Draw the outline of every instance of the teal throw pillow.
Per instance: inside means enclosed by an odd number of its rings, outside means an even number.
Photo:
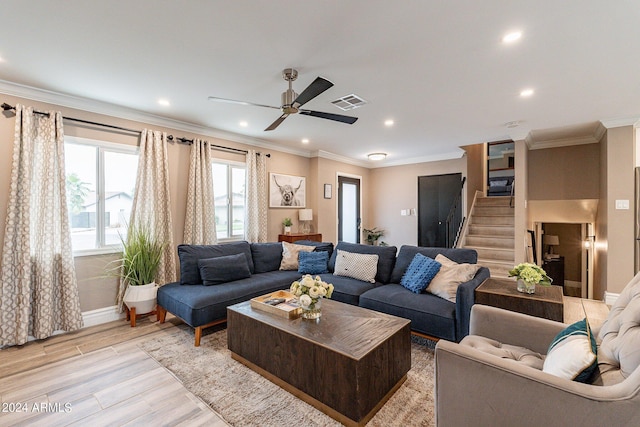
[[[597,368],[597,347],[595,338],[591,332],[587,319],[586,318],[569,326],[558,334],[551,343],[546,356],[543,367],[543,371],[560,377],[584,383],[588,383],[592,375]]]
[[[402,278],[400,284],[407,289],[415,293],[422,293],[440,270],[441,264],[433,259],[418,253],[414,257]]]
[[[318,274],[328,273],[328,265],[329,253],[326,251],[320,251],[314,252],[299,252],[299,263],[298,272],[304,274],[309,274],[313,275]]]

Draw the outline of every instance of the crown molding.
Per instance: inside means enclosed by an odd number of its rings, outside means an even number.
[[[524,139],[529,149],[531,150],[562,147],[588,144],[599,143],[602,138],[605,134],[607,129],[602,122],[598,122],[598,124],[594,129],[592,133],[584,135],[580,135],[575,137],[558,138],[554,139],[539,140],[535,140],[535,136],[533,132],[530,132]]]
[[[640,116],[629,116],[629,117],[601,120],[601,122],[606,129],[614,128],[618,127],[627,126],[637,126],[640,120]]]
[[[311,153],[311,157],[317,157],[340,162],[366,168],[372,168],[372,165],[367,162],[358,160],[344,156],[343,156],[322,150],[317,150]]]
[[[381,164],[377,164],[374,166],[370,166],[370,168],[379,168],[405,165],[441,161],[460,159],[467,152],[460,148],[452,151],[435,155],[424,156],[401,160],[393,161],[385,161]]]
[[[159,126],[199,135],[207,136],[247,145],[296,155],[309,158],[312,153],[307,150],[302,150],[274,144],[264,140],[183,121],[160,116],[134,109],[91,99],[56,92],[19,84],[4,80],[0,80],[0,93],[17,97],[103,115],[139,122],[150,125]]]

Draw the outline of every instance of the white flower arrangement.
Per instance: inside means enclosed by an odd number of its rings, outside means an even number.
[[[319,276],[313,277],[311,275],[307,274],[298,281],[293,282],[290,287],[290,292],[296,296],[299,300],[300,306],[305,309],[311,309],[315,308],[315,304],[322,298],[331,298],[334,288],[333,284],[325,283]]]

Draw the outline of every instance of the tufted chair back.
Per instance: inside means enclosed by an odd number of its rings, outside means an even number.
[[[607,318],[600,328],[597,338],[599,345],[597,354],[600,373],[594,384],[609,385],[617,384],[627,379],[640,364],[640,272],[626,286],[611,309]]]

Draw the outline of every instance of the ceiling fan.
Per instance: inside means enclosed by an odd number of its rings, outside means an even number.
[[[334,85],[328,80],[318,76],[302,93],[298,94],[292,89],[292,82],[298,78],[298,71],[292,68],[285,68],[282,73],[284,80],[289,81],[289,87],[282,95],[280,107],[222,98],[211,96],[207,98],[212,101],[257,106],[281,110],[283,114],[264,130],[269,131],[276,129],[289,115],[298,113],[304,115],[336,121],[349,124],[355,123],[359,118],[342,115],[303,109],[299,108]]]

